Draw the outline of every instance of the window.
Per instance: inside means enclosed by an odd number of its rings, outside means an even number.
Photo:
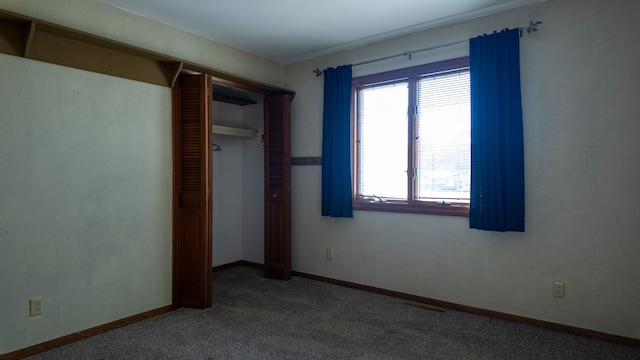
[[[467,57],[388,72],[353,79],[354,167],[354,209],[468,216],[470,192],[470,88],[469,61]]]

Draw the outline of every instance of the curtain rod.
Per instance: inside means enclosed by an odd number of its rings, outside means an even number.
[[[458,44],[469,41],[467,40],[461,40],[459,41],[453,42],[435,46],[402,53],[374,59],[353,64],[352,63],[352,67],[363,65],[386,60],[393,58],[404,56],[408,57],[408,59],[411,59],[413,54],[432,50]],[[537,27],[543,22],[537,20],[536,22],[530,21],[529,26],[525,27],[519,27],[520,35],[522,37],[524,31],[528,34],[539,31]],[[316,68],[313,72],[317,78],[323,74],[323,71]]]

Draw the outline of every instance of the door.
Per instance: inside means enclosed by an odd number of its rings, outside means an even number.
[[[291,279],[291,216],[290,185],[291,181],[290,170],[290,109],[291,95],[271,95],[264,98],[264,143],[265,165],[265,246],[264,273],[265,277],[286,280]]]
[[[211,154],[212,148],[211,98],[212,84],[210,76],[203,75],[180,75],[173,90],[173,133],[174,155],[173,232],[174,255],[173,274],[173,304],[177,307],[187,307],[206,308],[211,306],[212,238],[212,206],[211,183],[212,169]]]

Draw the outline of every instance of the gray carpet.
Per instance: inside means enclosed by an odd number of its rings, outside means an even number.
[[[264,279],[261,270],[250,267],[236,267],[214,273],[213,307],[205,310],[181,309],[31,357],[35,359],[640,359],[640,350],[490,318],[453,311],[439,312],[406,305],[404,300],[351,289],[297,277],[288,282]]]

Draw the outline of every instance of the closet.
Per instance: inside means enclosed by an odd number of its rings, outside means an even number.
[[[213,138],[212,160],[213,166],[212,186],[213,198],[213,210],[212,263],[213,267],[220,266],[244,260],[253,263],[263,263],[264,233],[264,187],[263,183],[264,165],[264,154],[261,142],[264,122],[262,95],[245,92],[236,94],[240,99],[231,96],[229,89],[214,85],[212,106]]]
[[[258,94],[227,88],[213,84],[213,266],[219,266],[243,260],[254,263],[264,263],[265,276],[285,280],[290,279],[290,132],[289,108],[291,99],[289,95],[264,97]]]
[[[243,260],[264,264],[264,275],[270,278],[289,280],[291,275],[290,186],[290,112],[291,92],[274,92],[247,85],[229,86],[230,82],[202,74],[180,74],[173,91],[174,138],[174,305],[205,308],[211,306],[211,267]]]

